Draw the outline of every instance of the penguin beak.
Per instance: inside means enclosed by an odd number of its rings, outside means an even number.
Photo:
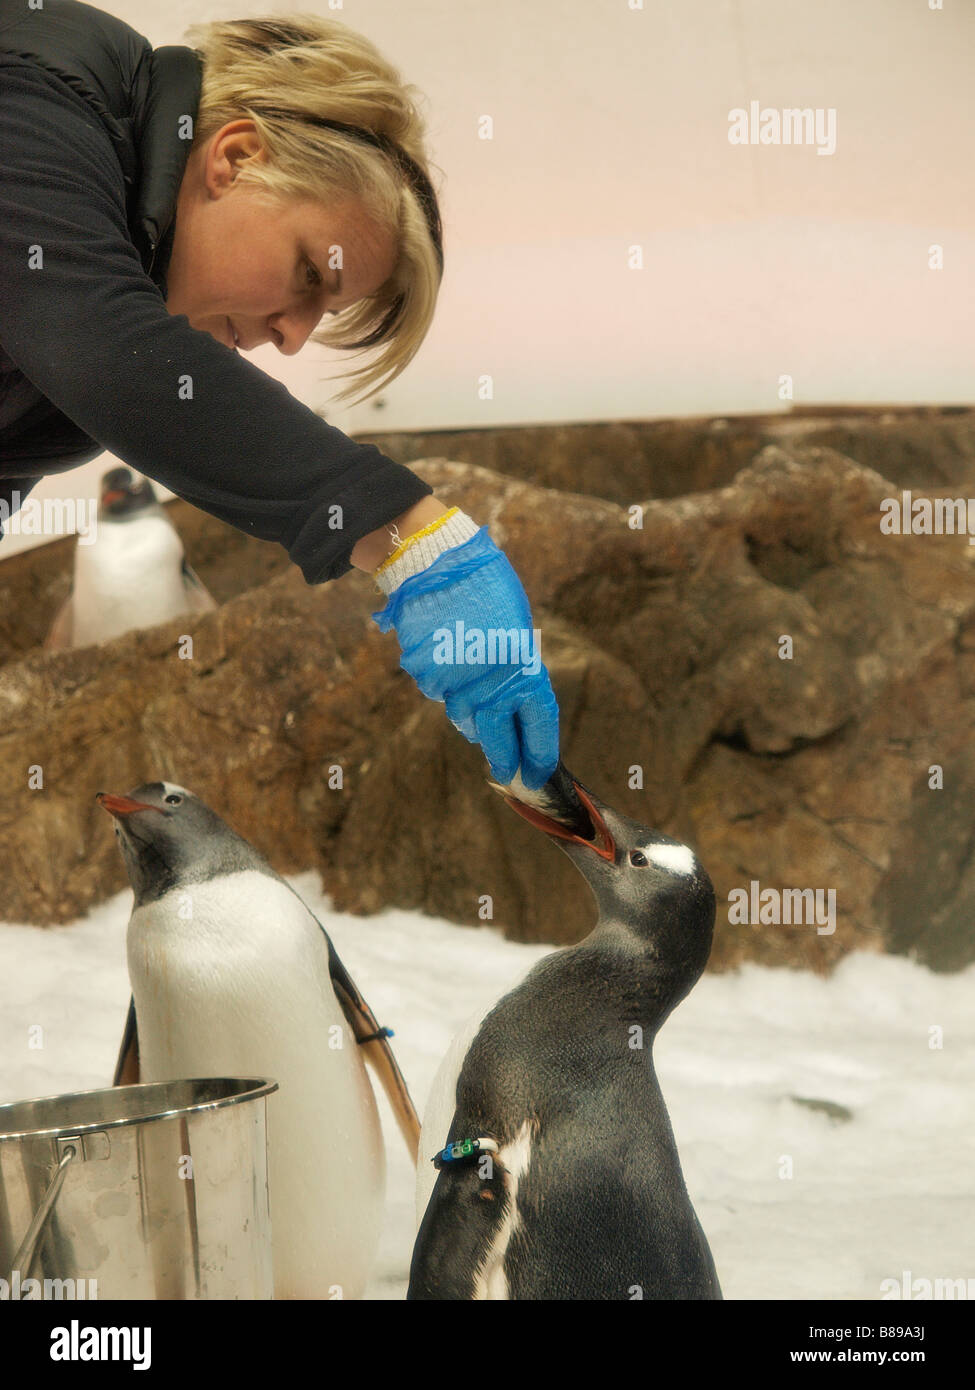
[[[116,502],[123,500],[128,495],[122,489],[112,489],[103,493],[101,499],[103,506],[109,506]]]
[[[610,862],[615,862],[616,848],[614,840],[603,818],[590,797],[578,782],[572,779],[572,784],[591,821],[594,833],[592,838],[585,838],[536,808],[520,801],[498,784],[491,784],[502,795],[509,806],[526,820],[552,837],[563,839],[590,850],[600,857]]]
[[[150,810],[162,812],[160,808],[147,803],[140,802],[124,796],[99,792],[95,796],[95,800],[108,812],[116,818],[122,817],[139,811]]]

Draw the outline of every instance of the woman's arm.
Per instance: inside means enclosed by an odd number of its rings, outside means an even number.
[[[397,548],[398,543],[392,535],[394,526],[400,539],[404,540],[427,525],[448,509],[433,496],[422,500],[403,514],[376,531],[362,538],[355,546],[350,557],[353,566],[371,573]]]
[[[3,54],[0,69],[0,340],[14,364],[69,420],[125,462],[238,529],[284,546],[309,583],[325,582],[349,571],[351,551],[380,563],[393,545],[384,528],[390,518],[406,518],[432,491],[415,473],[324,422],[271,377],[177,315],[169,315],[160,290],[146,274],[127,230],[124,178],[109,135],[83,98],[52,74],[34,64]]]

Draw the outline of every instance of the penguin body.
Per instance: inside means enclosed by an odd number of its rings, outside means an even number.
[[[104,643],[131,629],[156,625],[179,615],[208,611],[218,606],[185,559],[182,540],[157,501],[149,480],[136,481],[128,468],[114,468],[103,475],[95,543],[75,546],[72,592],[55,619],[45,645],[49,650]]]
[[[269,1077],[280,1085],[268,1108],[268,1160],[276,1298],[360,1298],[374,1261],[383,1215],[385,1156],[377,1107],[357,1038],[380,1032],[317,919],[288,884],[249,845],[188,790],[170,783],[149,783],[125,797],[99,794],[100,803],[112,814],[136,896],[126,941],[136,1029],[128,1029],[117,1080],[153,1081],[214,1075]],[[368,1044],[395,1073],[393,1105],[412,1107],[385,1041],[376,1036]],[[139,1043],[137,1076],[131,1066],[133,1031]]]
[[[660,1025],[701,974],[709,953],[715,915],[712,884],[689,848],[618,814],[571,778],[571,798],[564,794],[567,776],[561,766],[540,796],[503,789],[511,806],[555,839],[587,878],[600,906],[600,918],[589,938],[543,959],[481,1019],[471,1019],[452,1046],[434,1083],[421,1134],[417,1189],[420,1224],[411,1266],[410,1299],[712,1299],[721,1297],[711,1253],[687,1193],[669,1117],[653,1066],[652,1041]],[[437,1172],[429,1157],[466,1139],[482,1146],[473,1158],[446,1159]],[[579,835],[579,801],[590,815],[590,834]]]

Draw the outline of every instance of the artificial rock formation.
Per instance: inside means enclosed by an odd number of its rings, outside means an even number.
[[[665,498],[644,489],[632,452],[634,426],[591,427],[575,474],[560,474],[557,488],[456,459],[429,458],[414,465],[447,504],[457,503],[489,527],[524,580],[560,703],[564,760],[608,803],[693,845],[716,883],[719,916],[712,963],[719,968],[747,959],[825,969],[853,947],[913,951],[938,968],[954,969],[975,957],[975,844],[969,811],[975,790],[975,553],[964,536],[884,535],[879,504],[904,486],[961,493],[975,457],[972,417],[920,412],[903,420],[894,481],[852,454],[876,454],[887,416],[827,421],[723,422],[712,432],[725,442],[684,473],[703,487]],[[358,574],[311,589],[282,553],[173,503],[193,568],[224,603],[220,610],[70,653],[36,649],[67,582],[71,544],[61,541],[0,564],[0,584],[22,600],[5,606],[6,665],[0,668],[0,837],[8,870],[0,886],[0,920],[67,921],[126,884],[109,823],[92,796],[161,777],[192,787],[285,872],[318,865],[338,907],[368,913],[389,905],[420,908],[475,927],[489,919],[519,939],[575,941],[596,916],[584,885],[565,856],[511,812],[486,785],[486,763],[399,668],[395,636],[380,634],[368,616],[384,602],[371,580]],[[836,925],[729,922],[729,894],[755,882],[763,889],[834,892]],[[626,487],[608,481],[622,429],[629,463]],[[845,453],[810,439],[830,430],[845,437]],[[703,423],[687,421],[686,439],[695,459]],[[43,769],[43,789],[29,788],[29,767]],[[179,656],[184,637],[193,637],[192,659]],[[670,452],[681,422],[668,424]]]

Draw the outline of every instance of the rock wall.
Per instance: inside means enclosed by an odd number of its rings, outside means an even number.
[[[905,486],[960,493],[975,470],[975,413],[887,413],[855,417],[568,427],[527,431],[516,447],[477,441],[504,454],[506,470],[430,456],[414,465],[442,498],[488,523],[524,581],[560,702],[565,763],[612,805],[694,845],[715,881],[720,911],[712,963],[718,969],[745,959],[825,969],[855,946],[910,952],[944,970],[975,960],[975,739],[975,551],[964,536],[883,535],[879,503]],[[223,604],[220,610],[70,653],[36,649],[68,583],[69,541],[22,553],[0,566],[7,662],[0,670],[0,920],[66,922],[126,884],[109,821],[92,797],[162,776],[196,790],[285,872],[317,865],[339,908],[417,907],[477,927],[487,896],[496,922],[515,938],[569,942],[586,933],[596,913],[570,861],[507,809],[485,784],[486,764],[399,668],[395,636],[382,636],[368,617],[384,600],[366,575],[311,589],[280,552],[177,503],[171,505],[194,567]],[[756,882],[763,888],[834,891],[837,928],[729,922],[728,894]],[[674,461],[683,428],[685,492],[659,497],[661,466],[641,468],[634,449],[664,438]],[[193,659],[178,657],[177,638],[193,636]],[[43,790],[29,789],[29,768],[43,769]]]

